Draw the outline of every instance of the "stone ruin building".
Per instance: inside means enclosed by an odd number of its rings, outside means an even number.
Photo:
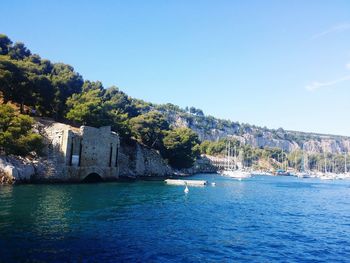
[[[51,170],[48,171],[45,179],[61,181],[75,181],[79,182],[83,181],[87,182],[91,181],[108,180],[118,179],[119,171],[118,159],[120,147],[120,143],[118,133],[112,132],[110,126],[98,128],[83,126],[79,129],[75,129],[69,126],[63,126],[59,128],[55,126],[47,132],[50,141],[48,155],[48,162],[50,162]]]

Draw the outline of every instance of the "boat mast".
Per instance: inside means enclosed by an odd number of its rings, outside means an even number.
[[[349,147],[348,147],[347,147],[345,151],[344,160],[345,158],[344,170],[345,175],[347,172],[347,156]],[[349,146],[349,142],[347,140],[347,145]]]
[[[304,154],[304,172],[308,171],[309,169],[309,164],[308,155],[306,151]]]
[[[224,165],[224,169],[227,169],[228,157],[228,144],[226,141],[225,150],[225,156]]]
[[[229,169],[230,167],[230,143],[228,143],[227,150],[227,165],[226,169]]]
[[[327,173],[327,162],[326,155],[325,146],[324,148],[324,172]]]
[[[305,166],[304,167],[304,162],[305,148],[304,146],[305,142],[304,142],[302,147],[302,151],[301,164],[301,170],[300,168],[301,172],[304,172]]]
[[[230,153],[231,165],[230,170],[232,170],[234,165],[234,161],[232,160],[233,154],[234,149],[230,148]]]
[[[234,149],[234,157],[235,167],[233,168],[237,169],[237,149],[235,144]]]
[[[344,168],[344,172],[346,175],[347,171],[347,152],[345,152],[345,157],[344,155],[345,161],[345,163],[344,166],[345,164]]]

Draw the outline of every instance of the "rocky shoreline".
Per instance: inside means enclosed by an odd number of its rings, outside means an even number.
[[[41,166],[38,160],[32,160],[15,156],[0,156],[0,184],[7,184],[24,183],[33,181],[35,176],[40,173]]]
[[[64,178],[60,179],[55,177],[51,178],[45,174],[53,167],[47,165],[47,160],[44,158],[32,159],[15,156],[0,156],[0,185],[11,184],[18,184],[33,183],[38,184],[47,183],[51,184],[60,183],[80,183],[79,181],[66,179]],[[168,166],[165,162],[157,163],[153,162],[153,167],[147,167],[147,162],[145,167],[140,168],[141,165],[136,162],[144,161],[145,156],[141,159],[136,158],[132,161],[125,162],[122,166],[120,177],[112,180],[104,180],[104,182],[113,181],[126,181],[145,180],[149,181],[158,180],[163,180],[169,178],[179,178],[191,176],[200,173],[211,173],[216,172],[216,168],[212,165],[208,159],[204,158],[199,158],[191,168],[180,170],[175,170]],[[148,159],[153,155],[148,153],[149,149],[145,152],[149,154],[146,159]],[[123,157],[128,160],[127,155]],[[135,153],[136,155],[141,153]],[[159,155],[157,158],[161,158]]]

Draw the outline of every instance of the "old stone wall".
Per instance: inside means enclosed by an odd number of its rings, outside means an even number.
[[[45,181],[81,181],[91,174],[95,173],[103,179],[108,180],[118,179],[119,173],[119,137],[116,133],[112,132],[110,127],[104,127],[98,128],[83,126],[79,129],[63,124],[45,120],[40,122],[41,126],[41,130],[46,140],[47,146],[47,157],[44,161],[46,167],[45,171],[36,175],[35,179]]]

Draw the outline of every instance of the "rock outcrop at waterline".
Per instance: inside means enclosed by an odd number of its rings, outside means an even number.
[[[120,173],[120,177],[124,177],[135,178],[142,176],[161,176],[159,177],[169,176],[173,174],[173,170],[172,169],[156,150],[146,147],[137,143],[138,142],[134,142],[130,145],[126,144],[121,144],[121,151],[119,157]]]
[[[0,156],[0,184],[10,184],[20,182],[29,182],[33,181],[34,177],[37,175],[43,174],[45,172],[45,168],[39,160],[30,159],[22,158],[14,156]]]

